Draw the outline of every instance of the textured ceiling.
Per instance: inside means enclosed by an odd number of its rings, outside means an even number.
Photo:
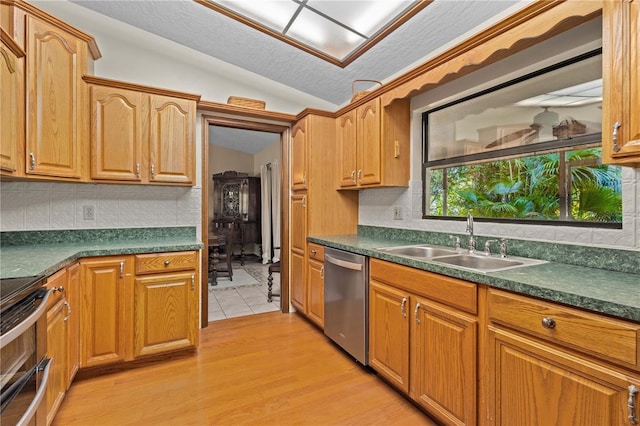
[[[337,105],[344,105],[351,98],[352,82],[357,79],[372,79],[384,82],[413,66],[484,22],[492,18],[519,2],[514,0],[436,0],[344,69],[338,67],[194,2],[189,0],[71,0],[76,4],[155,34],[275,81]],[[366,90],[366,86],[357,89]]]

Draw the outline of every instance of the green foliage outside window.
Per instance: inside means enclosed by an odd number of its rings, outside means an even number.
[[[621,178],[621,167],[598,164],[601,156],[601,148],[589,148],[498,161],[428,170],[429,198],[428,214],[432,216],[464,216],[470,211],[477,217],[521,219],[620,223],[622,219]]]

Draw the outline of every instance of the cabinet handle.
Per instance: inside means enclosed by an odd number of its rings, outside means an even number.
[[[323,265],[320,269],[320,275],[321,279],[325,280],[324,279],[324,267]]]
[[[153,163],[150,168],[151,173],[151,177],[152,179],[155,178],[155,167]]]
[[[306,175],[303,175],[302,180],[302,184],[305,185],[306,185]]]
[[[401,311],[404,319],[405,318],[407,317],[406,309],[406,306],[407,298],[405,297],[404,296],[401,302]]]
[[[120,261],[120,278],[124,278],[124,267],[125,261]]]
[[[166,260],[163,262],[165,267],[169,266],[170,264],[170,260],[166,259],[168,260]]]
[[[54,287],[52,290],[53,292],[57,292],[55,291],[62,293],[64,292],[64,287],[62,286],[58,286],[60,287]]]
[[[66,306],[67,310],[67,314],[64,319],[64,321],[68,321],[68,320],[71,315],[72,311],[69,303],[65,299],[64,305]]]
[[[140,178],[140,165],[138,162],[136,165],[136,177],[139,178]]]
[[[30,170],[32,171],[34,170],[36,165],[35,154],[32,152],[29,153],[30,161]]]
[[[615,122],[613,126],[612,141],[613,139],[613,150],[614,152],[618,152],[620,151],[620,147],[618,145],[618,128],[622,126],[620,122]]]
[[[548,329],[552,329],[555,328],[556,324],[555,320],[553,318],[549,317],[544,317],[541,322],[543,327]]]
[[[312,249],[311,252],[311,254],[315,256],[317,254],[317,250],[316,249]]]
[[[357,173],[357,178],[359,183],[362,183],[362,171],[360,168]]]
[[[302,205],[305,209],[306,207],[306,196],[303,196],[302,199]]]
[[[419,310],[421,306],[421,304],[419,303],[417,303],[415,308],[414,315],[415,319],[417,324],[420,324],[421,322],[419,318]]]
[[[354,184],[356,182],[355,177],[356,171],[354,170],[352,170],[351,175],[351,180]]]
[[[191,277],[191,291],[194,291],[195,289],[195,274],[192,274]]]
[[[629,394],[628,403],[627,401],[629,415],[628,416],[630,423],[634,425],[638,424],[638,420],[635,414],[635,410],[634,397],[639,393],[638,389],[633,385],[628,386]]]

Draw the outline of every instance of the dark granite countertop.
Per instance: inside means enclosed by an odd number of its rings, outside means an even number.
[[[0,250],[0,278],[6,278],[37,275],[51,275],[75,260],[83,257],[180,251],[201,249],[204,245],[196,239],[195,228],[156,228],[158,229],[107,231],[83,231],[81,236],[77,237],[79,232],[62,231],[56,235],[54,231],[27,233],[3,234],[3,241]],[[68,235],[73,232],[74,236]]]
[[[350,235],[335,235],[333,236],[310,236],[307,240],[315,243],[437,273],[519,293],[629,320],[640,322],[640,275],[633,273],[612,271],[549,261],[548,263],[511,269],[498,272],[479,273],[434,262],[393,255],[375,249],[382,247],[414,245],[416,241],[383,238],[374,236]]]

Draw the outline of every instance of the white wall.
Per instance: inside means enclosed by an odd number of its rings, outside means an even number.
[[[261,166],[272,162],[277,161],[280,163],[281,153],[281,145],[280,141],[270,145],[254,155],[254,176],[260,176]]]
[[[433,107],[509,80],[525,71],[555,63],[600,46],[601,29],[598,22],[593,22],[548,42],[529,49],[527,51],[412,99],[411,160],[411,177],[409,188],[368,189],[360,191],[359,224],[440,232],[465,233],[465,224],[459,221],[422,220],[422,142],[421,113]],[[496,224],[476,221],[474,229],[477,235],[486,235],[605,247],[640,250],[640,170],[624,167],[622,175],[623,222],[621,230],[558,226]],[[398,205],[403,211],[403,220],[393,220],[393,209]]]

